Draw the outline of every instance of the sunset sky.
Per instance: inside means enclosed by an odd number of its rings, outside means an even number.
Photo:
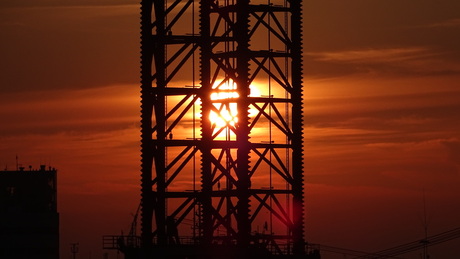
[[[418,240],[424,237],[424,206],[428,222],[428,234],[432,235],[460,227],[460,1],[456,0],[346,0],[304,0],[305,129],[306,233],[308,242],[371,252]],[[139,0],[1,0],[0,5],[0,168],[16,169],[16,154],[23,166],[46,164],[58,169],[59,210],[61,217],[61,259],[70,258],[70,243],[80,242],[79,258],[101,258],[102,235],[126,233],[139,202],[140,167],[139,92]],[[460,258],[460,239],[430,248],[431,257]],[[406,258],[420,258],[418,253],[408,254]]]

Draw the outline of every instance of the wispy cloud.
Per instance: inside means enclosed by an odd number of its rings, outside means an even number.
[[[311,52],[306,54],[309,59],[314,63],[326,64],[326,66],[341,66],[343,70],[353,73],[384,74],[391,74],[400,76],[404,75],[408,76],[415,75],[444,74],[460,74],[460,64],[457,60],[448,58],[449,54],[441,50],[424,47],[402,47],[400,48],[380,48],[348,50],[339,51]]]
[[[454,18],[456,19],[451,19],[435,23],[430,24],[427,26],[431,28],[446,27],[460,27],[460,18]]]
[[[411,48],[398,48],[376,49],[352,50],[330,52],[308,53],[306,54],[319,61],[343,62],[358,63],[388,63],[405,61],[410,60],[417,58],[424,57],[432,55],[427,48],[421,47],[415,47]]]

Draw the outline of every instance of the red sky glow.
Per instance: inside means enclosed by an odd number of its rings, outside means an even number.
[[[420,1],[380,0],[370,1],[304,0],[304,73],[306,236],[308,242],[368,252],[374,252],[423,238],[424,195],[428,222],[428,233],[432,235],[460,227],[460,38],[460,0]],[[79,258],[102,258],[102,235],[127,233],[140,199],[140,149],[139,8],[138,1],[122,0],[15,1],[7,0],[0,3],[0,116],[0,166],[14,170],[16,154],[22,166],[46,164],[58,169],[58,208],[61,219],[61,259],[70,258],[70,243],[80,242]],[[432,258],[460,258],[460,238],[429,249]],[[421,258],[419,251],[402,256],[402,258]],[[323,258],[344,258],[340,255],[325,254]]]

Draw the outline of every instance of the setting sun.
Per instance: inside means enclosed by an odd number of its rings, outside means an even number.
[[[214,127],[219,130],[225,127],[234,127],[238,121],[237,100],[240,96],[237,92],[237,84],[230,80],[229,82],[221,83],[217,86],[213,87],[214,91],[211,95],[211,99],[213,103],[214,107],[209,116],[209,118],[213,126]],[[250,97],[260,96],[260,91],[256,85],[251,83],[250,90]],[[249,110],[249,117],[254,116],[257,112],[257,110],[251,107]]]
[[[225,127],[229,125],[234,126],[238,120],[237,115],[237,106],[236,102],[224,101],[224,100],[229,99],[238,98],[239,96],[236,90],[236,85],[233,81],[222,85],[216,89],[211,95],[211,100],[213,100],[215,110],[212,111],[209,118],[212,124],[214,124],[219,128]],[[218,103],[219,100],[223,100],[223,101]]]

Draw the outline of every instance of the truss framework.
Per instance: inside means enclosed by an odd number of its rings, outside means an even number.
[[[253,2],[247,0],[178,0],[167,2],[163,0],[141,1],[141,238],[142,248],[149,253],[155,246],[164,247],[170,244],[231,244],[242,249],[262,243],[269,253],[287,255],[304,255],[303,154],[301,12],[301,0]]]

